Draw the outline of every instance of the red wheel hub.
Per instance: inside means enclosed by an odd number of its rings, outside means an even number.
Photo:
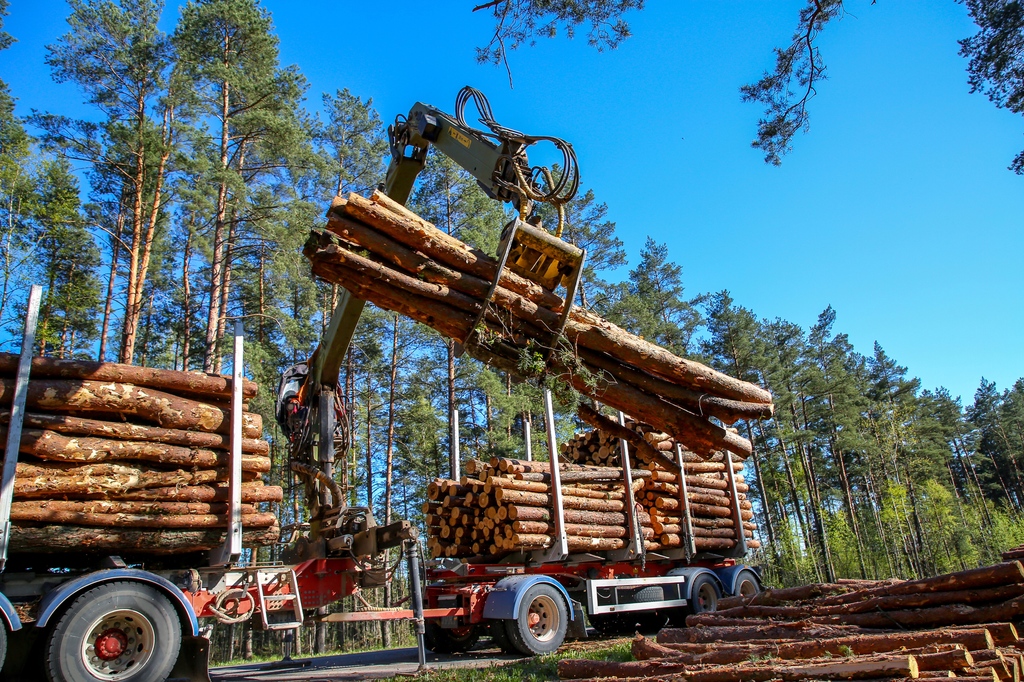
[[[95,644],[95,650],[97,655],[101,660],[108,661],[119,658],[124,652],[128,644],[128,637],[120,630],[112,628],[105,631],[97,637]]]

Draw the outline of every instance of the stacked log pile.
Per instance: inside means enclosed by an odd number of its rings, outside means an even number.
[[[623,663],[577,660],[559,662],[559,674],[564,680],[609,677],[632,679],[653,678],[691,682],[730,682],[734,680],[859,679],[965,679],[992,682],[1019,682],[1024,645],[1012,623],[1024,617],[1024,569],[1018,561],[921,580],[909,581],[850,582],[765,591],[752,597],[732,597],[719,601],[720,611],[687,617],[687,629],[666,628],[659,633],[655,643],[638,636],[631,647],[635,661]]]
[[[586,421],[600,427],[577,435],[561,447],[562,456],[573,463],[621,466],[621,439],[628,439],[631,467],[651,472],[636,494],[636,501],[650,518],[656,541],[662,549],[683,547],[687,526],[684,510],[680,508],[680,473],[676,464],[676,439],[648,425],[626,417],[624,427],[584,406],[580,410],[580,416]],[[725,454],[719,451],[703,458],[688,450],[683,450],[682,455],[687,497],[690,509],[690,525],[695,538],[701,538],[700,549],[707,551],[732,549],[735,545],[736,530],[730,500],[731,491],[726,473]],[[748,547],[752,549],[760,548],[760,542],[754,538],[753,508],[746,494],[750,490],[743,477],[743,462],[733,460],[732,465],[740,504],[741,516]]]
[[[11,552],[117,551],[122,553],[163,554],[207,550],[222,544],[227,521],[227,488],[230,442],[230,378],[199,373],[143,368],[124,364],[33,358],[11,509]],[[242,505],[243,541],[250,546],[275,542],[280,532],[275,514],[260,510],[259,503],[281,501],[282,489],[264,485],[261,475],[270,471],[269,444],[262,439],[261,415],[246,411],[242,417]],[[6,430],[18,361],[17,355],[0,354],[0,407],[3,411],[0,446],[6,443]],[[256,395],[256,384],[247,381],[242,389],[245,401]]]
[[[560,335],[560,315],[566,302],[553,292],[505,268],[499,274],[496,259],[457,240],[376,191],[369,199],[355,194],[336,199],[328,215],[327,233],[313,233],[304,250],[316,276],[345,287],[355,296],[415,319],[462,343],[472,356],[513,374],[530,378],[554,376],[590,398],[632,415],[679,439],[690,450],[703,456],[726,448],[744,458],[751,453],[751,443],[723,425],[744,418],[769,417],[772,413],[771,395],[765,390],[677,356],[628,332],[585,310],[574,306]],[[496,281],[488,306],[483,304]]]
[[[1003,561],[1012,561],[1020,559],[1024,559],[1024,544],[1010,549],[1002,553],[1002,557]]]
[[[511,552],[544,549],[553,545],[553,532],[549,464],[494,457],[487,463],[472,460],[465,465],[468,475],[459,480],[437,479],[428,488],[428,500],[423,507],[428,533],[428,547],[432,556],[469,559],[501,557]],[[628,542],[627,509],[623,471],[618,467],[566,464],[559,466],[569,552],[597,553],[625,548]],[[632,470],[632,487],[638,506],[637,517],[647,552],[683,546],[677,508],[665,511],[676,474],[650,466]],[[700,473],[691,472],[687,463],[687,482],[695,485],[689,496],[697,552],[717,552],[735,547],[735,533],[727,498],[721,495],[723,480],[707,473],[712,462],[692,462]],[[743,521],[749,547],[758,547],[751,521]],[[696,484],[717,486],[706,489]],[[678,490],[673,499],[678,503]]]

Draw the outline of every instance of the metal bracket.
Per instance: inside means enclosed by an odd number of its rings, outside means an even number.
[[[747,543],[742,518],[742,512],[732,464],[732,453],[728,450],[723,450],[726,476],[731,497],[731,509],[734,521],[734,527],[736,531],[736,544],[734,548],[721,553],[725,557],[733,558],[742,557],[747,553]]]
[[[685,464],[683,460],[682,447],[677,441],[676,448],[676,461],[680,471],[679,478],[679,492],[680,510],[685,523],[683,535],[684,548],[685,559],[690,560],[696,554],[695,539],[693,531],[692,518],[687,490],[687,486],[685,472]]]
[[[551,393],[546,387],[543,392],[548,447],[549,451],[552,516],[554,527],[554,541],[549,549],[531,552],[531,558],[542,563],[565,560],[569,553],[564,518],[564,510],[561,486],[557,442]]]
[[[481,308],[469,329],[464,343],[455,343],[456,356],[460,357],[465,351],[467,345],[474,342],[478,327],[483,322],[488,308],[501,279],[502,274],[515,241],[515,236],[521,219],[516,218],[507,224],[503,232],[502,239],[499,245],[499,256],[494,278],[490,285],[487,293],[481,301]]]
[[[14,491],[14,482],[22,432],[23,421],[27,399],[28,384],[34,347],[41,295],[41,286],[31,285],[27,306],[23,338],[14,390],[0,485],[0,572],[4,569],[7,559],[11,530],[10,515]]]
[[[614,561],[631,560],[638,557],[644,562],[646,556],[645,547],[636,512],[636,506],[632,488],[631,466],[629,456],[629,446],[625,439],[620,439],[621,459],[625,492],[624,496],[625,512],[629,539],[625,548],[608,553],[609,559]],[[625,416],[620,410],[618,416],[619,424],[625,427]]]
[[[224,545],[210,552],[211,566],[225,566],[233,564],[240,559],[242,547],[241,496],[242,462],[243,368],[243,327],[241,321],[236,321],[234,338],[231,407],[231,420],[228,495],[228,525]]]

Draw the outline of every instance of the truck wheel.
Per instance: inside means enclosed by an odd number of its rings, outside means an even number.
[[[713,612],[717,610],[717,604],[720,596],[718,587],[714,578],[705,573],[697,576],[694,580],[691,586],[690,595],[689,610],[691,614],[696,614]]]
[[[472,625],[461,628],[448,629],[442,628],[435,620],[426,620],[425,625],[425,644],[428,649],[439,654],[449,654],[467,651],[475,645],[479,638],[479,629]]]
[[[6,658],[8,639],[8,635],[6,627],[1,620],[0,622],[0,673],[3,670]]]
[[[740,596],[748,599],[761,591],[760,583],[754,573],[748,570],[740,571],[736,585],[735,596]]]
[[[181,625],[173,605],[160,591],[149,585],[133,582],[114,582],[100,585],[81,594],[70,605],[48,635],[46,646],[46,671],[49,682],[94,682],[114,680],[121,682],[161,682],[167,678],[176,662],[181,644]]]
[[[517,650],[526,655],[539,655],[551,653],[557,650],[564,640],[569,622],[568,609],[563,595],[551,584],[539,583],[527,590],[521,604],[518,617],[507,621],[507,628],[510,641]]]
[[[503,653],[510,654],[515,654],[519,653],[509,638],[508,631],[508,626],[509,620],[501,619],[490,620],[489,629],[490,635],[495,644],[500,648]]]

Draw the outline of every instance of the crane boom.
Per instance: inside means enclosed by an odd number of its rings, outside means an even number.
[[[565,279],[568,301],[573,299],[584,252],[558,238],[564,223],[564,205],[574,197],[580,183],[575,154],[570,144],[556,137],[527,135],[494,122],[488,100],[478,91],[467,86],[458,93],[455,117],[429,104],[417,102],[406,116],[399,116],[388,130],[392,158],[381,190],[391,199],[402,205],[407,203],[419,173],[424,169],[431,145],[471,174],[489,198],[512,204],[520,216],[507,226],[502,241],[508,263],[553,289]],[[304,476],[311,466],[323,473],[327,480],[333,479],[339,394],[340,369],[349,350],[365,302],[343,288],[327,329],[309,365],[301,400],[307,412],[300,432],[291,432],[291,460],[300,464],[292,469]],[[547,168],[531,167],[525,150],[537,142],[551,142],[562,154],[561,172],[556,179]],[[545,231],[535,210],[538,203],[550,203],[558,209],[559,221],[554,237]],[[466,105],[473,101],[485,130],[470,126],[465,119]],[[317,506],[322,509],[344,507],[343,500],[326,500],[328,492],[321,487]],[[519,242],[520,236],[533,234],[532,243],[555,244],[542,254]],[[278,419],[287,434],[288,430],[281,409],[285,382],[278,403]]]

